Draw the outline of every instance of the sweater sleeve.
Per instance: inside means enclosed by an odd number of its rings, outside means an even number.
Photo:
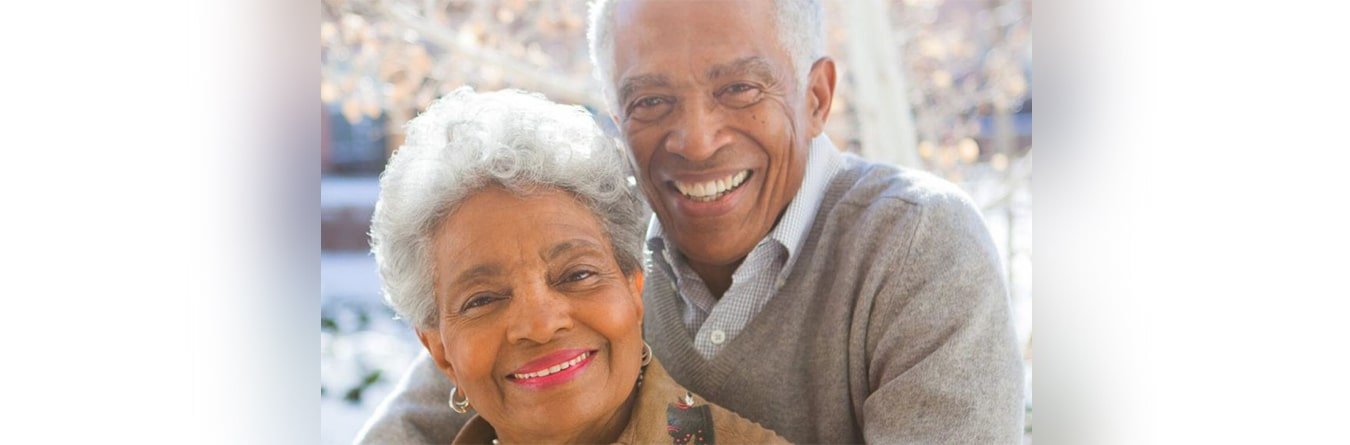
[[[1021,443],[1023,432],[1023,370],[1011,322],[1007,288],[1000,257],[976,208],[962,192],[952,190],[935,194],[917,202],[918,222],[912,229],[908,244],[895,246],[891,257],[871,273],[879,274],[868,325],[865,352],[869,392],[863,404],[863,432],[867,443],[962,443],[997,444]],[[895,232],[908,232],[904,226]]]
[[[423,351],[410,367],[408,372],[389,396],[379,406],[358,435],[354,443],[361,445],[390,444],[440,444],[451,443],[463,424],[471,418],[472,413],[460,415],[450,410],[447,402],[451,388],[450,383],[431,361],[430,355]]]

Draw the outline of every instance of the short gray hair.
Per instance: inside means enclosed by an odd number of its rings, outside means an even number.
[[[825,38],[823,26],[823,9],[819,0],[773,0],[775,4],[775,25],[779,44],[786,51],[793,66],[796,88],[799,93],[804,93],[806,84],[805,80],[816,60],[825,55]],[[589,24],[587,34],[591,59],[606,102],[616,114],[622,109],[617,101],[613,76],[615,67],[613,30],[615,26],[614,4],[618,0],[592,0],[589,11]],[[706,6],[706,2],[689,2],[700,6]]]
[[[629,275],[641,266],[645,210],[641,195],[625,170],[626,160],[614,138],[604,135],[590,114],[580,107],[555,104],[538,94],[509,90],[479,94],[463,86],[432,104],[426,111],[406,124],[406,141],[392,157],[380,179],[380,191],[371,226],[371,246],[380,272],[385,299],[395,311],[418,328],[433,328],[439,319],[433,288],[433,234],[442,221],[463,199],[486,187],[499,186],[520,195],[550,187],[569,192],[601,221],[622,272]]]

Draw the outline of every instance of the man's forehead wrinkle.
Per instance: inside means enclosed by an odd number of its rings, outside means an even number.
[[[717,64],[709,68],[706,73],[706,77],[710,80],[715,80],[725,76],[744,73],[751,74],[767,79],[773,79],[773,71],[768,61],[761,56],[756,55],[752,55],[730,62],[722,64]]]
[[[763,56],[751,55],[730,62],[713,65],[707,69],[705,75],[708,80],[714,80],[731,75],[742,74],[750,74],[766,80],[773,80],[775,76],[770,63]],[[649,87],[669,87],[673,85],[671,79],[663,73],[649,73],[625,77],[619,90],[619,99],[625,99],[639,89]],[[689,60],[689,65],[695,65],[697,61]]]

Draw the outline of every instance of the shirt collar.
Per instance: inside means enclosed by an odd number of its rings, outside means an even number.
[[[812,140],[807,160],[807,166],[802,183],[796,195],[788,206],[779,222],[767,237],[778,242],[788,251],[789,259],[795,258],[814,220],[824,194],[841,163],[841,157],[837,149],[823,133]]]

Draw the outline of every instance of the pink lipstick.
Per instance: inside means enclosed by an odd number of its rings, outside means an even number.
[[[542,356],[528,362],[507,376],[508,380],[531,389],[544,389],[564,383],[578,376],[583,369],[592,362],[598,350],[577,349],[573,348],[556,351]]]

